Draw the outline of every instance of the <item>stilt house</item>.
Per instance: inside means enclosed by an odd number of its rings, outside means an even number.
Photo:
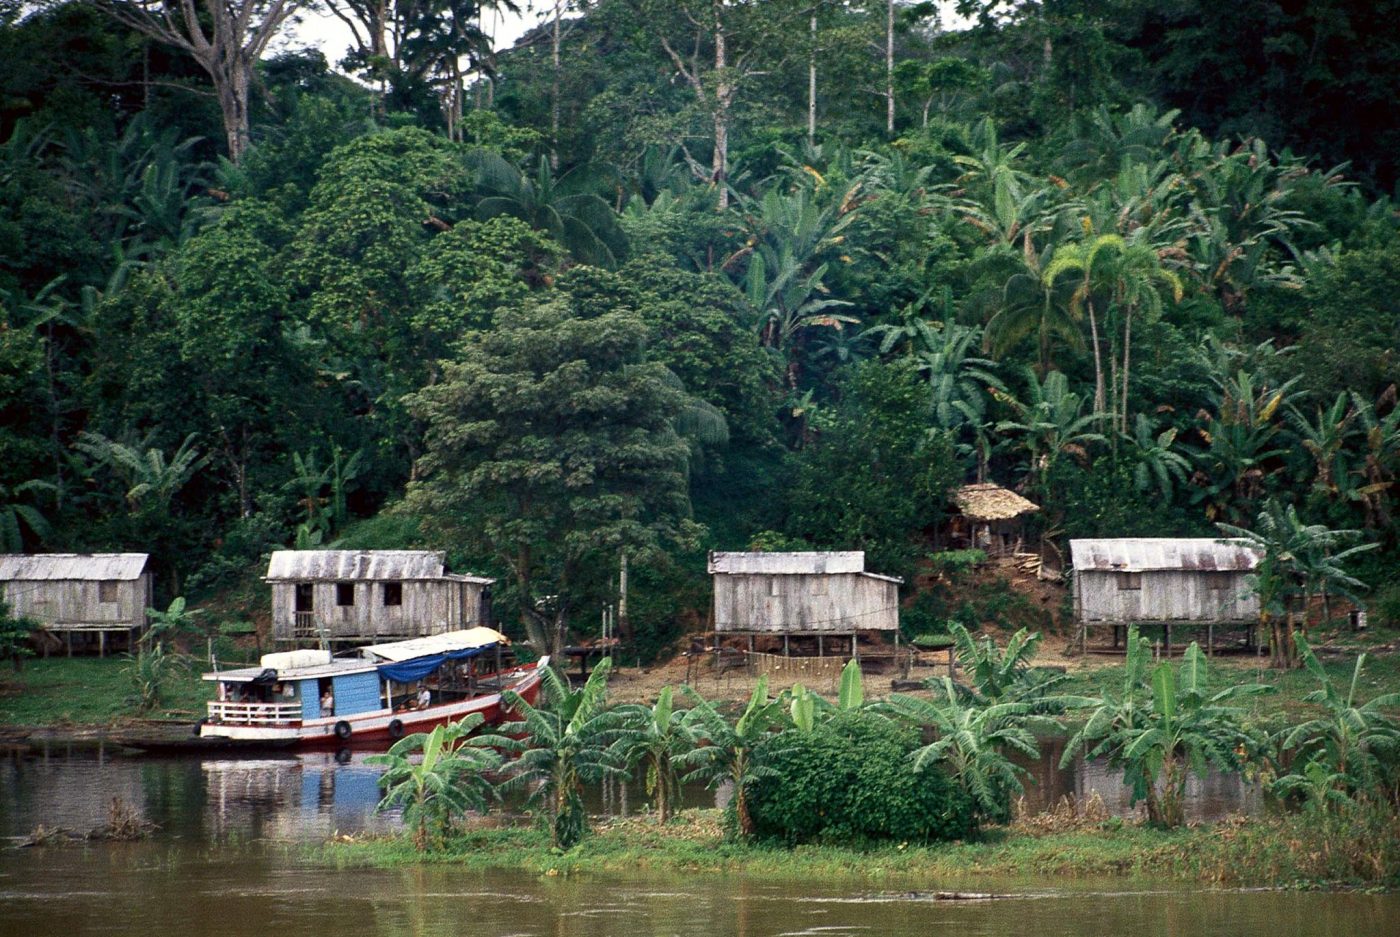
[[[414,638],[490,624],[489,589],[494,579],[446,572],[442,551],[380,551],[316,550],[273,552],[265,578],[272,590],[272,633],[275,641],[293,643],[365,643],[387,638]]]
[[[152,576],[148,571],[148,555],[144,553],[115,554],[60,554],[0,555],[0,587],[13,616],[35,618],[52,637],[62,641],[69,652],[93,650],[104,654],[110,638],[127,650],[145,629],[147,612],[153,601]]]
[[[864,552],[712,552],[707,567],[714,580],[714,629],[719,634],[851,636],[867,631],[898,632],[898,578],[864,571]]]
[[[1070,540],[1075,614],[1081,629],[1081,644],[1087,640],[1087,628],[1097,625],[1159,624],[1213,628],[1216,624],[1255,624],[1260,610],[1253,574],[1261,558],[1259,552],[1242,541],[1201,538],[1123,538]]]

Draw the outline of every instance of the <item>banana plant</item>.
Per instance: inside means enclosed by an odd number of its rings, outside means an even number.
[[[690,726],[686,723],[686,713],[673,707],[673,687],[667,686],[661,690],[655,703],[650,707],[636,705],[620,707],[619,711],[626,713],[627,725],[621,743],[627,763],[634,765],[640,763],[645,765],[644,783],[647,794],[655,798],[659,822],[664,825],[670,818],[672,805],[679,797],[679,775],[676,765],[677,758],[696,744]]]
[[[455,723],[435,726],[429,733],[414,733],[399,740],[385,754],[368,756],[365,763],[387,766],[378,783],[385,793],[375,809],[381,811],[402,806],[405,823],[412,829],[415,847],[420,851],[427,850],[431,837],[441,842],[450,834],[454,818],[471,810],[483,811],[498,799],[498,794],[488,777],[501,767],[502,757],[498,750],[510,750],[518,744],[503,736],[471,734],[485,721],[481,713],[474,713]]]
[[[1190,773],[1203,776],[1210,766],[1233,771],[1242,769],[1242,753],[1257,748],[1260,740],[1244,728],[1244,711],[1227,704],[1238,698],[1271,692],[1274,688],[1260,684],[1240,684],[1213,693],[1209,692],[1206,656],[1195,642],[1188,646],[1176,671],[1165,660],[1149,671],[1152,648],[1134,625],[1129,630],[1123,691],[1116,697],[1106,695],[1092,702],[1086,723],[1070,738],[1060,765],[1067,768],[1082,749],[1086,758],[1105,758],[1124,773],[1124,781],[1131,791],[1131,803],[1145,802],[1149,823],[1171,829],[1184,823],[1185,789]]]
[[[610,777],[620,777],[626,774],[626,763],[619,740],[627,734],[626,712],[606,709],[606,684],[612,665],[611,657],[601,660],[582,688],[574,691],[554,669],[544,670],[545,706],[535,707],[510,690],[503,694],[504,702],[522,716],[526,739],[524,752],[506,767],[505,789],[528,788],[531,792],[526,806],[542,810],[550,831],[553,847],[568,850],[579,842],[587,830],[587,817],[582,798],[583,786]]]
[[[768,680],[766,675],[759,679],[742,714],[731,724],[713,705],[688,686],[683,689],[695,704],[687,713],[686,724],[698,742],[697,746],[676,759],[677,765],[688,772],[685,778],[702,781],[712,787],[724,782],[732,783],[733,803],[738,832],[744,836],[752,835],[754,827],[748,808],[748,790],[755,781],[773,775],[771,770],[755,760],[754,750],[770,733],[784,722],[784,700],[768,698]]]
[[[1324,714],[1297,725],[1280,735],[1279,750],[1297,755],[1303,762],[1302,770],[1279,778],[1279,793],[1298,793],[1306,781],[1310,798],[1317,798],[1317,785],[1323,776],[1317,768],[1308,773],[1313,764],[1326,771],[1326,802],[1336,801],[1329,792],[1336,792],[1346,798],[1380,794],[1384,788],[1400,779],[1400,722],[1389,711],[1400,705],[1400,693],[1381,694],[1362,703],[1357,697],[1367,656],[1363,653],[1356,658],[1350,680],[1343,691],[1320,663],[1305,637],[1297,636],[1298,652],[1304,668],[1317,680],[1318,688],[1307,695],[1304,701],[1321,706]]]

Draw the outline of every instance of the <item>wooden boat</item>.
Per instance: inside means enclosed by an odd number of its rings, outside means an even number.
[[[204,673],[203,679],[218,684],[218,698],[208,703],[208,716],[197,725],[197,736],[205,740],[275,746],[290,744],[298,748],[385,747],[396,739],[480,712],[488,725],[509,719],[501,694],[510,689],[532,704],[537,698],[547,657],[527,665],[503,669],[501,651],[508,639],[492,629],[480,627],[357,649],[353,656],[333,657],[329,651],[301,650],[262,655],[260,666]]]

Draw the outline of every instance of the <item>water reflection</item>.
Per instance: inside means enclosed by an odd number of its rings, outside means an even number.
[[[1387,935],[1400,933],[1400,897],[1389,895],[1278,894],[1159,890],[1153,884],[1032,880],[921,881],[887,887],[689,875],[548,877],[510,872],[470,873],[453,866],[380,870],[324,868],[303,848],[338,831],[391,828],[398,818],[375,814],[377,769],[357,757],[342,765],[328,754],[249,759],[134,758],[103,748],[53,747],[0,753],[0,836],[22,836],[39,822],[85,829],[104,822],[111,796],[126,798],[162,827],[150,842],[0,851],[0,937],[82,937],[89,934],[139,935],[216,934],[220,937],[266,937],[271,934],[449,937],[652,934],[733,937],[865,935],[912,937],[947,930],[960,936],[1016,933],[1033,926],[1038,935],[1155,935]],[[1118,778],[1089,769],[1050,770],[1048,758],[1035,775],[1047,795],[1097,789],[1109,800]],[[969,889],[1017,894],[1012,900],[952,904],[931,901],[909,890]],[[616,787],[597,792],[597,809],[636,811],[645,803],[635,788]],[[1229,800],[1228,790],[1202,793],[1200,803]]]

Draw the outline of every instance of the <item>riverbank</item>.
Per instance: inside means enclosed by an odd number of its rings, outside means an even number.
[[[193,660],[170,675],[160,706],[148,713],[139,712],[134,701],[134,689],[122,658],[53,658],[28,660],[20,672],[0,668],[0,735],[15,739],[42,732],[88,737],[107,729],[151,719],[175,723],[192,723],[201,716],[214,687],[200,679],[203,661]],[[615,666],[608,689],[611,701],[653,703],[662,687],[685,684],[687,675],[696,690],[708,699],[742,701],[750,696],[759,676],[738,669],[715,674],[706,659],[697,667],[680,658],[647,667]],[[1313,676],[1301,670],[1277,671],[1255,657],[1223,656],[1214,659],[1208,678],[1212,688],[1255,682],[1271,686],[1275,692],[1246,700],[1243,705],[1261,725],[1281,724],[1319,711],[1303,698],[1317,687]],[[1349,685],[1357,653],[1369,654],[1358,697],[1362,700],[1385,693],[1400,692],[1400,652],[1393,632],[1358,635],[1342,632],[1318,636],[1317,654],[1338,685]],[[1124,673],[1121,658],[1064,655],[1067,638],[1052,635],[1035,663],[1061,670],[1069,677],[1062,692],[1085,695],[1118,690]],[[947,675],[946,662],[926,661],[907,674],[867,673],[865,683],[866,697],[875,700],[890,694],[895,677],[916,681]],[[770,675],[769,686],[773,693],[799,682],[822,695],[835,696],[837,667],[821,678],[804,677],[799,673]]]
[[[1165,831],[1113,819],[1056,830],[1018,826],[988,830],[981,841],[924,846],[899,843],[859,850],[835,845],[786,846],[727,841],[722,834],[719,810],[685,810],[664,828],[649,817],[605,820],[578,846],[564,854],[551,849],[546,835],[535,828],[480,828],[458,835],[440,848],[419,853],[406,838],[341,838],[315,850],[314,860],[338,868],[449,864],[473,870],[509,870],[547,876],[645,871],[699,874],[740,874],[751,877],[857,880],[886,887],[978,889],[977,880],[1095,878],[1151,879],[1154,883],[1235,888],[1400,888],[1400,818],[1380,808],[1358,810],[1349,815],[1294,815],[1255,819],[1240,818]]]

